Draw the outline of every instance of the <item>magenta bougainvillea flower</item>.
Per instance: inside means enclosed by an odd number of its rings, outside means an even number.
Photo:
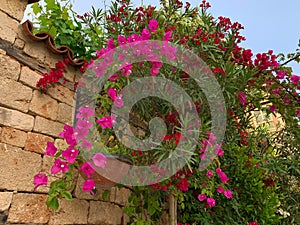
[[[79,153],[80,152],[76,149],[72,147],[69,147],[69,148],[62,152],[62,157],[63,157],[67,160],[69,164],[73,164],[75,162],[76,158]]]
[[[108,128],[112,128],[113,124],[116,124],[116,121],[114,120],[114,116],[105,116],[107,117],[103,117],[95,121],[102,127],[102,129]]]
[[[216,204],[216,202],[214,198],[207,198],[207,201],[206,202],[209,207],[214,207]]]
[[[48,178],[46,174],[37,174],[34,176],[34,180],[33,182],[35,186],[34,189],[35,191],[39,186],[43,185],[47,185],[48,181]]]
[[[223,191],[225,192],[223,193],[226,198],[231,199],[232,197],[232,192],[229,190],[225,190],[227,191]]]
[[[217,192],[219,193],[223,193],[224,191],[223,187],[221,185],[218,189],[217,187]]]
[[[294,75],[292,75],[290,79],[291,79],[292,83],[295,85],[297,85],[300,80],[300,76]]]
[[[65,139],[68,145],[73,146],[77,145],[77,142],[75,138],[74,131],[73,127],[70,126],[66,124],[65,123],[63,132],[60,133],[59,136]]]
[[[198,195],[198,199],[201,203],[202,202],[206,199],[206,195],[204,194],[200,194]]]
[[[93,196],[94,194],[93,190],[95,189],[95,181],[93,180],[85,180],[82,186],[82,190],[86,192],[90,192]]]
[[[222,183],[225,183],[229,181],[229,180],[226,174],[219,168],[218,169],[217,167],[216,172],[218,175]]]
[[[210,178],[213,176],[213,172],[210,170],[208,170],[206,174],[207,177]]]
[[[296,113],[296,117],[300,117],[300,109],[297,109]]]
[[[47,142],[47,146],[46,148],[45,155],[52,156],[54,156],[57,151],[57,149],[53,143],[51,142]]]
[[[69,168],[66,162],[63,161],[58,158],[59,159],[56,159],[51,169],[51,173],[54,174],[56,174],[60,172],[65,173],[69,170]]]
[[[94,173],[95,173],[95,171],[89,162],[86,162],[78,169],[84,172],[87,176],[89,179],[90,177],[90,175]]]
[[[241,91],[239,91],[238,94],[238,98],[241,104],[244,106],[248,103],[247,102],[246,94]]]
[[[96,166],[101,168],[105,168],[106,162],[107,162],[107,158],[104,154],[100,153],[95,154],[92,158],[93,162]]]
[[[89,107],[85,108],[82,107],[78,109],[78,113],[76,114],[76,118],[89,119],[89,117],[93,117],[94,115],[94,110],[91,108],[87,108]]]
[[[159,25],[157,21],[155,19],[151,19],[149,22],[148,26],[151,31],[151,32],[155,32],[157,29]]]

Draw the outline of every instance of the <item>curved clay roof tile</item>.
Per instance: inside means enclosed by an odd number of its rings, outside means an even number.
[[[28,20],[21,24],[26,35],[30,37],[32,40],[37,41],[44,41],[48,49],[53,53],[63,55],[64,57],[69,59],[69,61],[70,65],[77,66],[81,66],[86,62],[87,62],[84,58],[74,59],[74,52],[67,46],[63,46],[55,47],[55,40],[49,33],[45,32],[40,32],[36,34],[33,33],[34,28],[32,23]],[[31,3],[36,2],[39,0],[30,0],[27,2]]]

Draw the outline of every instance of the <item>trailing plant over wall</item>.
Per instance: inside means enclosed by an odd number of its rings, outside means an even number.
[[[151,183],[152,176],[143,176],[143,172],[135,174],[139,185],[132,185],[132,193],[125,211],[130,217],[130,224],[157,224],[170,198],[175,197],[178,207],[177,224],[246,224],[251,225],[296,223],[298,210],[287,205],[293,202],[292,194],[299,198],[299,172],[296,167],[299,156],[299,123],[300,109],[299,102],[300,76],[293,74],[281,57],[274,54],[272,50],[254,55],[251,50],[240,47],[240,43],[245,39],[240,33],[244,26],[225,17],[213,18],[209,12],[210,4],[204,0],[197,8],[179,1],[161,2],[160,7],[150,6],[133,7],[129,1],[113,1],[107,11],[95,10],[81,16],[72,11],[68,1],[45,0],[45,8],[36,4],[33,7],[39,29],[50,32],[57,40],[57,45],[68,44],[78,55],[91,61],[81,69],[87,72],[84,78],[91,76],[91,84],[103,86],[101,91],[92,96],[97,106],[96,110],[89,105],[82,105],[78,108],[74,129],[67,124],[60,135],[69,146],[65,149],[57,149],[52,142],[48,144],[45,154],[55,156],[55,162],[51,170],[52,174],[62,173],[62,178],[50,184],[49,195],[47,205],[57,210],[59,198],[72,199],[73,181],[73,169],[77,168],[84,173],[87,178],[83,185],[83,190],[95,194],[95,181],[90,177],[99,168],[105,168],[107,161],[107,152],[103,150],[105,145],[109,153],[121,154],[131,158],[135,166],[150,166],[150,173],[157,179]],[[149,82],[149,86],[135,86],[131,92],[143,93],[160,78],[172,80],[190,97],[194,110],[201,119],[196,121],[181,115],[192,111],[186,101],[177,100],[183,107],[177,108],[169,102],[158,97],[143,98],[130,109],[130,124],[139,140],[146,140],[151,134],[151,119],[158,117],[167,123],[161,136],[156,136],[161,145],[154,142],[150,151],[127,147],[122,136],[114,128],[122,125],[120,117],[110,114],[113,107],[126,110],[125,86],[134,83],[138,78],[152,77],[153,81]],[[214,75],[220,86],[225,102],[225,109],[221,104],[217,111],[223,111],[227,116],[226,132],[223,140],[218,144],[218,134],[212,132],[214,115],[219,115],[216,111],[211,111],[210,99],[191,74],[198,69],[194,55],[201,58],[206,66],[199,68],[211,72],[209,80]],[[283,123],[273,132],[266,126],[254,127],[254,111],[265,112],[267,117],[274,115],[281,118]],[[173,169],[168,167],[159,167],[156,163],[175,156],[178,161],[187,159],[185,166],[174,173],[168,173]],[[50,78],[56,73],[50,73],[48,78],[38,82],[45,92],[48,86],[61,77]],[[34,181],[36,186],[48,184],[46,174],[37,174]],[[183,142],[196,146],[195,152],[185,148],[178,152],[175,151]],[[87,91],[89,84],[79,82],[80,91]],[[91,141],[99,133],[102,141],[96,145]],[[129,64],[129,58],[138,56],[143,60]],[[186,141],[195,132],[199,135],[190,142]],[[288,182],[293,182],[293,188],[286,187]],[[212,161],[199,168],[205,160]],[[298,59],[296,52],[290,59]],[[63,68],[58,65],[56,69],[62,72]],[[63,21],[67,21],[65,25],[57,26]],[[174,89],[169,88],[168,92],[173,94]],[[83,45],[78,46],[79,38]],[[113,65],[118,69],[112,72]],[[108,78],[104,84],[102,78]],[[96,130],[90,130],[95,124]],[[194,129],[186,130],[186,126]],[[160,134],[161,130],[155,130]]]

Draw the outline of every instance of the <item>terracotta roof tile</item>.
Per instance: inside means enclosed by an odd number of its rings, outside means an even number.
[[[36,34],[33,33],[34,28],[32,23],[28,20],[21,24],[26,35],[30,37],[32,40],[45,42],[46,45],[48,49],[52,52],[56,54],[59,54],[69,59],[69,61],[70,65],[77,66],[82,66],[86,61],[84,58],[74,59],[74,52],[67,46],[63,46],[55,47],[55,41],[54,39],[49,33],[45,32],[40,32]],[[40,0],[28,0],[28,3],[32,3]]]

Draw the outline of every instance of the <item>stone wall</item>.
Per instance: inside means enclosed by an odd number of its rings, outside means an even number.
[[[93,197],[89,194],[79,190],[82,180],[80,176],[73,194],[74,198],[71,202],[62,200],[60,209],[55,212],[47,208],[45,203],[47,188],[42,188],[33,193],[33,177],[36,173],[43,172],[47,173],[52,165],[52,158],[43,155],[47,141],[55,141],[56,145],[62,144],[62,140],[58,136],[65,123],[72,124],[72,115],[74,91],[72,90],[73,84],[81,75],[76,68],[69,66],[66,78],[68,82],[63,85],[58,85],[48,90],[47,94],[40,94],[35,85],[42,74],[50,70],[58,60],[64,59],[61,55],[55,55],[47,50],[44,43],[31,40],[25,35],[20,23],[28,2],[24,0],[0,0],[0,224],[84,224],[107,225],[117,225],[126,224],[126,218],[123,214],[122,207],[126,204],[130,191],[124,188],[120,189],[112,188],[108,201],[101,200],[101,191]]]

